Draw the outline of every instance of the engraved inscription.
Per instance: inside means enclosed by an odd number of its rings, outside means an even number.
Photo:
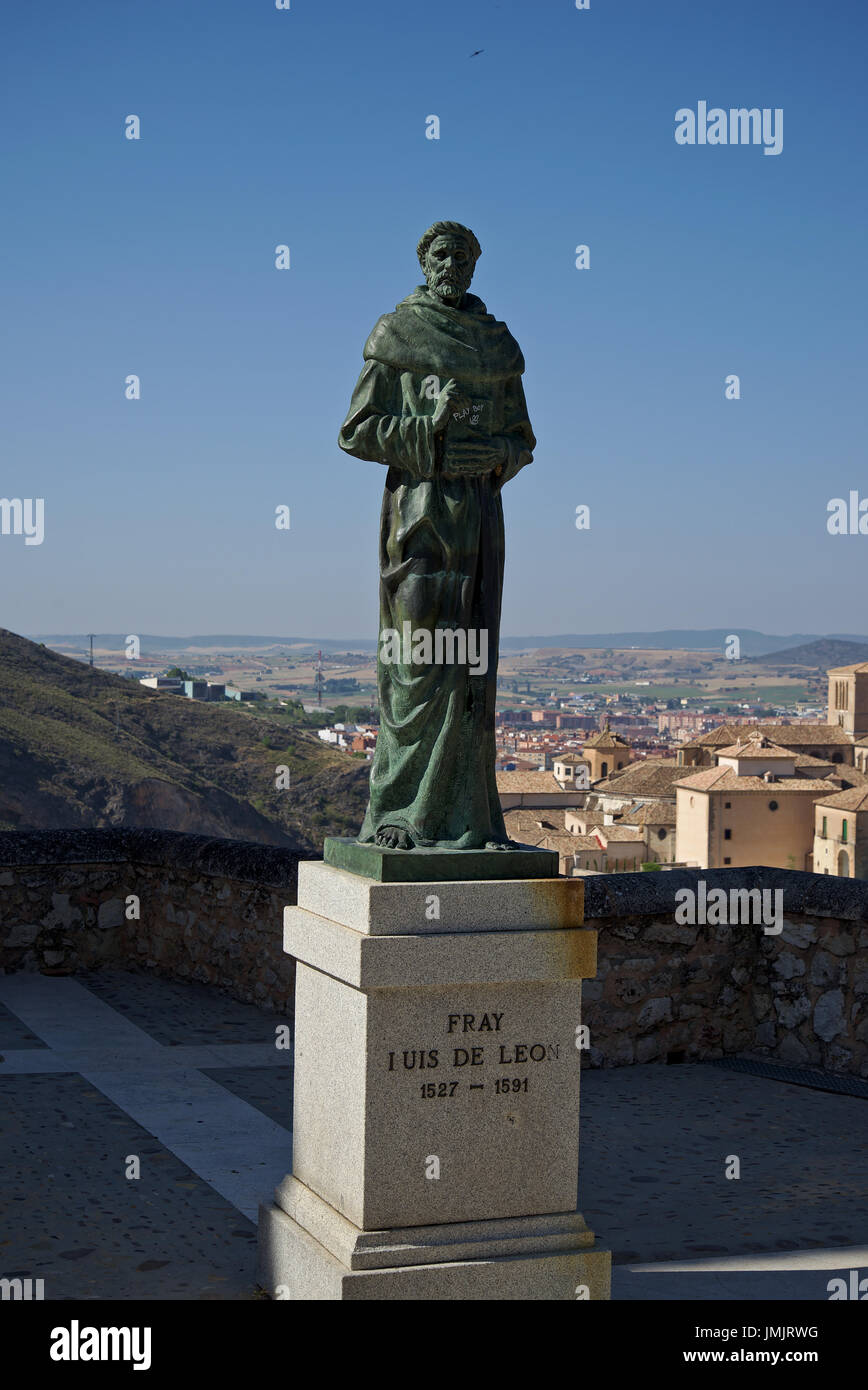
[[[423,1047],[390,1050],[387,1055],[387,1070],[391,1072],[448,1070],[452,1071],[490,1066],[515,1068],[561,1060],[561,1042],[519,1041],[485,1043],[467,1040],[463,1045],[452,1045],[434,1048]],[[449,1013],[444,1024],[446,1035],[503,1034],[505,1011],[480,1013]],[[420,1083],[419,1096],[423,1099],[448,1099],[460,1094],[462,1090],[485,1091],[485,1081],[476,1078],[463,1088],[458,1080]],[[493,1080],[492,1088],[497,1095],[527,1093],[530,1088],[528,1073],[521,1075],[499,1076]]]

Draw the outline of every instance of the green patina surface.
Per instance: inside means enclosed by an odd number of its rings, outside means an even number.
[[[535,441],[522,388],[523,358],[515,338],[468,289],[480,248],[473,233],[457,223],[437,223],[424,235],[417,250],[427,281],[377,322],[364,350],[365,363],[338,441],[345,452],[387,467],[380,533],[380,647],[377,667],[380,725],[370,781],[370,800],[359,840],[414,855],[422,850],[479,851],[508,842],[495,777],[495,702],[504,558],[503,486],[531,461]],[[484,852],[442,877],[529,877],[516,858],[512,868],[489,872]],[[417,871],[409,866],[401,876],[414,881],[435,877],[428,854]],[[408,637],[392,649],[391,633]]]
[[[558,874],[558,852],[526,846],[505,850],[449,850],[423,848],[407,851],[386,848],[344,837],[327,837],[324,843],[324,860],[327,864],[382,882],[431,882],[510,879],[556,879]]]

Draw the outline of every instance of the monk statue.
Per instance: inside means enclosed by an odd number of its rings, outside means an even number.
[[[380,644],[377,669],[380,727],[371,770],[369,803],[358,841],[395,849],[510,849],[495,779],[495,708],[504,554],[502,487],[531,461],[535,445],[522,384],[524,357],[509,330],[468,290],[481,249],[474,232],[456,222],[437,222],[424,233],[416,250],[426,281],[377,322],[364,347],[364,363],[338,443],[346,453],[387,466],[380,530]]]

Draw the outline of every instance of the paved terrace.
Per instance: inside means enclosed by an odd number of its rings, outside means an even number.
[[[275,1048],[275,1030],[286,1020],[206,986],[112,968],[59,977],[21,971],[0,977],[0,1276],[43,1278],[46,1299],[253,1299],[257,1203],[290,1168],[292,1053]],[[580,1209],[615,1255],[614,1298],[827,1300],[827,1281],[854,1268],[868,1273],[868,1086],[844,1077],[850,1095],[731,1070],[725,1064],[643,1065],[583,1072]],[[725,1161],[733,1153],[742,1162],[739,1181],[724,1178]],[[140,1178],[125,1177],[131,1154],[140,1158]]]

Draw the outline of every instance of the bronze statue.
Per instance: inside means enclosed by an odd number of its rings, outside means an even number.
[[[377,322],[364,348],[364,363],[338,443],[347,453],[388,466],[380,531],[380,649],[378,655],[380,727],[371,773],[369,803],[359,841],[411,851],[415,846],[445,849],[510,848],[495,781],[495,707],[504,550],[501,487],[531,460],[535,444],[522,385],[524,358],[505,324],[491,317],[481,299],[467,292],[481,249],[473,232],[456,222],[437,222],[422,236],[416,251],[427,281]]]

